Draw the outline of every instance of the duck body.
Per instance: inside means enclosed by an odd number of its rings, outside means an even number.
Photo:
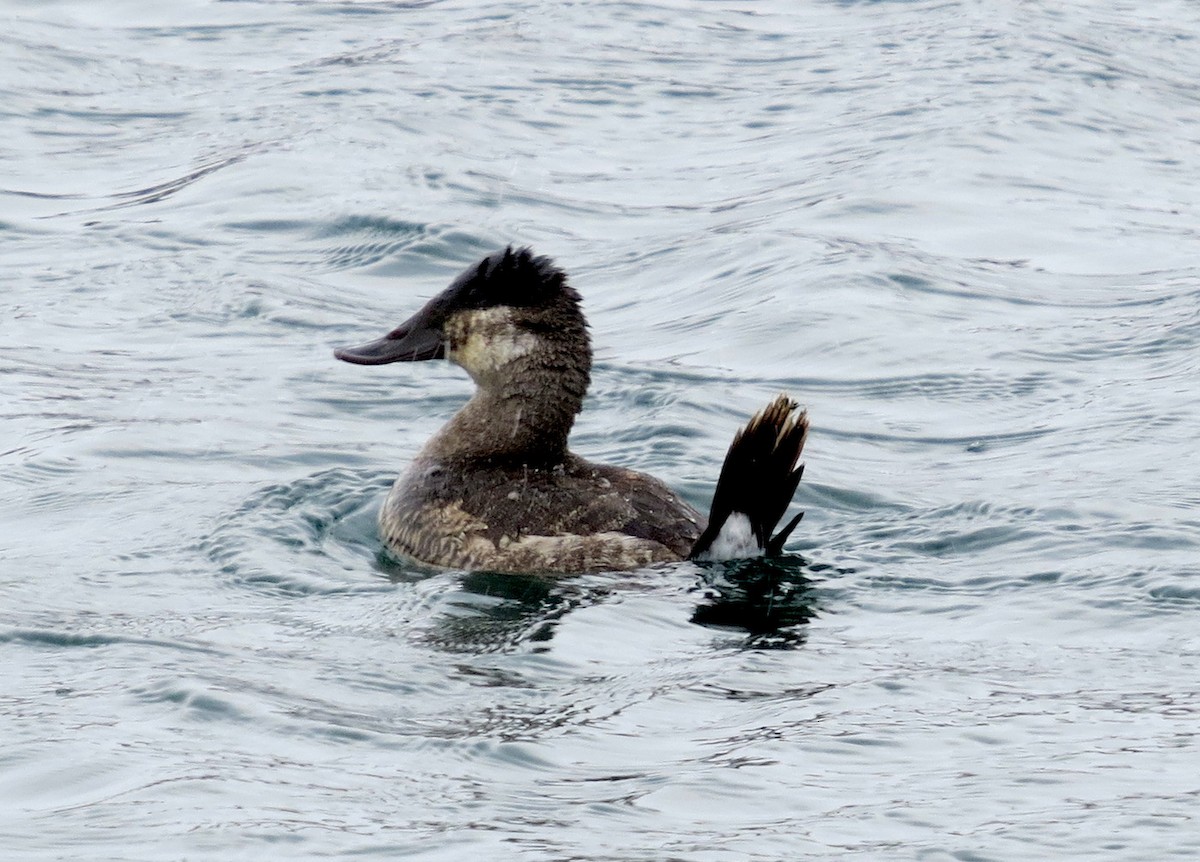
[[[655,477],[622,467],[593,463],[570,452],[566,442],[590,381],[591,347],[577,294],[549,259],[511,248],[491,255],[472,267],[401,326],[374,342],[334,352],[340,360],[367,365],[446,358],[462,366],[476,382],[476,393],[426,445],[394,485],[379,513],[380,534],[391,552],[432,565],[456,569],[558,574],[625,570],[708,555],[745,555],[779,548],[798,517],[774,540],[769,535],[789,504],[803,469],[795,467],[807,433],[807,417],[783,395],[736,437],[717,486],[712,523]],[[729,463],[741,452],[735,474]]]
[[[420,456],[397,481],[381,509],[380,526],[385,543],[394,552],[440,566],[472,570],[569,573],[622,570],[684,559],[705,525],[705,518],[654,477],[622,468],[591,463],[570,453],[555,465],[533,465],[503,461],[446,461]]]

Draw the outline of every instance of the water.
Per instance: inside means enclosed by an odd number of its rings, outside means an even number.
[[[0,5],[0,409],[4,417],[0,464],[0,847],[18,859],[479,858],[615,860],[940,859],[1192,859],[1200,855],[1199,640],[1197,405],[1200,13],[1192,3],[787,3],[34,3]],[[389,481],[470,391],[464,375],[447,365],[361,369],[334,362],[330,350],[393,326],[471,260],[511,241],[557,257],[584,295],[599,355],[592,394],[573,440],[577,451],[659,474],[704,508],[733,428],[780,389],[808,403],[814,422],[799,505],[808,512],[779,568],[706,572],[690,565],[556,582],[403,568],[381,557],[373,519]]]

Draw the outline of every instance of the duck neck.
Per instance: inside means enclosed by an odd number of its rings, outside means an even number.
[[[507,376],[504,383],[479,382],[475,394],[427,445],[424,454],[439,460],[475,460],[519,462],[526,465],[555,466],[562,463],[568,454],[567,440],[576,416],[581,410],[589,379],[587,368],[564,369],[560,367],[552,374],[546,374],[547,369],[531,369]]]

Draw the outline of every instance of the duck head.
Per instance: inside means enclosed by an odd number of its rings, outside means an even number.
[[[547,257],[534,255],[528,248],[508,249],[491,254],[469,268],[405,322],[381,338],[361,345],[334,350],[337,359],[363,366],[447,358],[465,369],[481,389],[525,388],[531,384],[550,385],[582,398],[590,376],[591,350],[578,293],[568,285],[565,274]]]

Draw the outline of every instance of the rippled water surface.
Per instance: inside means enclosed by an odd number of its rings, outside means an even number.
[[[1196,455],[1200,353],[1200,9],[1194,3],[740,2],[32,2],[0,2],[0,722],[0,843],[9,859],[279,859],[365,857],[460,860],[1193,859],[1200,855],[1199,459]],[[584,296],[598,353],[592,392],[573,439],[578,452],[657,473],[705,508],[734,427],[780,389],[796,394],[812,412],[801,525],[780,565],[703,570],[691,565],[556,581],[410,569],[382,557],[373,519],[390,480],[471,391],[465,374],[443,363],[366,370],[333,361],[331,347],[383,333],[477,257],[512,241],[556,257]]]

